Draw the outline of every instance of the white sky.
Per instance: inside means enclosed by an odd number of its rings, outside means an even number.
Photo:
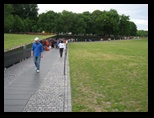
[[[130,16],[130,21],[133,21],[136,25],[138,30],[148,30],[148,4],[38,4],[39,12],[38,10],[39,15],[40,13],[44,13],[50,10],[56,12],[62,12],[63,10],[70,11],[74,13],[83,13],[85,11],[89,11],[90,13],[96,10],[105,11],[103,10],[110,11],[108,10],[113,9],[117,10],[118,14],[121,15],[123,14],[127,16]]]

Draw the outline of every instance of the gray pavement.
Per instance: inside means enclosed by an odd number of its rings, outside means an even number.
[[[63,53],[63,57],[59,57],[59,50],[54,48],[49,51],[44,51],[43,53],[44,57],[41,61],[40,69],[40,73],[37,73],[33,62],[33,57],[31,57],[16,64],[8,68],[4,71],[4,112],[70,112],[72,111],[71,100],[71,96],[70,81],[69,68],[68,55],[67,53],[66,60],[65,62],[65,52]],[[65,69],[64,68],[64,63],[66,64]]]

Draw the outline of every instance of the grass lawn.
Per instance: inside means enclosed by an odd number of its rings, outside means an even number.
[[[69,43],[69,58],[70,72],[71,84],[72,104],[72,108],[73,112],[148,112],[148,39],[137,39],[135,40],[123,40],[100,42],[87,42]]]
[[[4,36],[4,51],[8,50],[12,48],[26,44],[29,44],[33,42],[35,37],[37,37],[41,40],[49,37],[52,37],[52,35],[35,35],[21,34],[9,34],[5,33]]]

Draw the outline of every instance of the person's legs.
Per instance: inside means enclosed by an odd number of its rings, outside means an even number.
[[[34,57],[34,63],[37,70],[40,70],[40,63],[41,57]]]
[[[39,57],[41,56],[37,57],[36,64],[37,62],[37,70],[40,70],[40,63],[41,57]]]
[[[62,47],[61,54],[61,58],[63,54],[63,49]]]
[[[60,58],[61,56],[61,48],[59,48]]]
[[[62,57],[63,49],[64,48],[60,48],[60,57]]]
[[[37,57],[34,57],[34,62],[36,69],[37,67]]]

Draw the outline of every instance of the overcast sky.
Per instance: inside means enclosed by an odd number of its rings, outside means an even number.
[[[137,25],[137,29],[140,30],[148,30],[148,4],[38,4],[39,12],[38,10],[39,15],[40,13],[44,13],[50,10],[54,11],[55,12],[62,12],[63,10],[70,11],[74,13],[83,13],[85,11],[89,11],[90,13],[96,10],[105,11],[103,10],[110,11],[108,10],[113,9],[117,10],[118,14],[121,15],[123,14],[127,16],[130,16],[130,21],[132,21]]]

